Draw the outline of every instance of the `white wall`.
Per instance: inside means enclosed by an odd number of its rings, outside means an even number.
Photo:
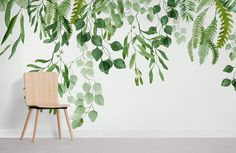
[[[112,70],[108,76],[97,70],[96,79],[102,83],[105,100],[105,107],[98,107],[99,116],[96,122],[92,124],[87,119],[84,126],[76,130],[76,135],[80,137],[236,137],[236,102],[235,91],[231,88],[223,88],[220,86],[221,80],[227,75],[221,71],[226,64],[230,63],[228,56],[223,49],[220,53],[223,55],[215,66],[210,65],[210,57],[205,65],[199,66],[197,59],[193,64],[189,59],[187,53],[186,44],[178,45],[175,44],[166,51],[170,60],[168,64],[169,70],[165,74],[165,81],[164,83],[157,79],[158,75],[156,73],[154,82],[151,86],[147,82],[148,78],[145,76],[145,85],[140,87],[136,87],[133,80],[134,78],[133,71],[129,70]],[[0,137],[15,137],[20,135],[20,131],[23,126],[27,111],[23,98],[23,84],[22,77],[23,73],[27,71],[26,65],[38,58],[49,56],[53,46],[43,44],[33,32],[33,29],[27,25],[26,32],[27,30],[25,44],[19,46],[16,54],[11,60],[7,60],[9,52],[0,58]],[[39,121],[38,136],[55,136],[56,132],[56,123],[55,116],[48,115],[48,113],[43,113],[40,117]],[[80,52],[76,46],[75,40],[71,40],[71,46],[65,49],[69,57]],[[3,21],[4,14],[0,13],[1,22],[0,23],[0,36],[2,37],[5,30],[5,26]],[[32,132],[33,122],[33,117],[31,121],[28,130]],[[189,36],[191,33],[191,25],[187,25]],[[11,38],[17,39],[17,29]],[[66,123],[62,128],[67,131]],[[147,64],[144,60],[142,64]],[[27,133],[28,137],[32,133]],[[53,135],[48,134],[52,131]]]

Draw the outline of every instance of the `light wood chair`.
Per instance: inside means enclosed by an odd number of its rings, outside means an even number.
[[[58,129],[59,139],[61,139],[60,117],[60,110],[63,109],[69,130],[70,136],[71,136],[71,140],[73,140],[73,135],[71,126],[67,110],[68,105],[60,105],[58,101],[58,77],[56,73],[50,72],[29,72],[24,74],[25,91],[25,95],[26,105],[27,105],[29,110],[21,135],[21,140],[23,139],[24,135],[26,129],[33,109],[37,110],[36,111],[35,123],[34,128],[32,142],[34,142],[38,123],[38,119],[39,113],[40,110],[49,109],[56,109],[57,119]]]

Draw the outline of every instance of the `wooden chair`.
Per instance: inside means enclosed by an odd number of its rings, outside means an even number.
[[[32,141],[33,143],[35,140],[35,136],[37,128],[38,122],[39,111],[41,110],[48,109],[56,109],[57,119],[58,129],[59,139],[61,139],[60,117],[60,109],[63,109],[64,111],[71,138],[72,141],[73,139],[73,135],[71,126],[68,115],[67,108],[68,105],[60,105],[58,101],[58,77],[56,73],[50,72],[29,72],[24,74],[25,91],[25,95],[26,105],[27,105],[29,110],[24,126],[23,131],[22,129],[21,140],[22,140],[30,118],[33,109],[36,109],[36,113],[35,122]]]

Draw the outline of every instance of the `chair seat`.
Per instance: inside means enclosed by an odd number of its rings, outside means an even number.
[[[29,106],[29,108],[40,109],[65,109],[70,105],[64,104],[59,104],[55,105],[33,105]]]

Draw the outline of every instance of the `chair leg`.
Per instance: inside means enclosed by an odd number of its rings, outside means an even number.
[[[71,137],[71,141],[73,141],[73,136],[72,129],[69,119],[67,109],[64,109],[64,112],[66,119],[69,130],[70,135]]]
[[[21,134],[20,140],[22,140],[24,136],[26,128],[27,128],[29,120],[31,116],[32,109],[29,109],[27,117]]]
[[[38,119],[39,111],[41,110],[37,109],[35,120],[35,122],[33,134],[32,142],[36,141],[35,140],[35,136],[37,128],[38,123]]]
[[[60,109],[57,109],[57,119],[58,129],[59,139],[61,139],[61,132],[60,119]]]

